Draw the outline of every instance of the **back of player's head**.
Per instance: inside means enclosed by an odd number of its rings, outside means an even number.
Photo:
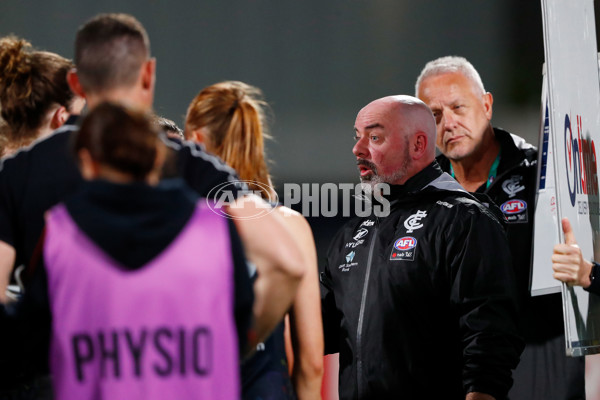
[[[25,141],[36,136],[37,130],[43,123],[47,113],[53,105],[62,106],[68,109],[74,97],[67,83],[66,75],[73,65],[70,60],[62,57],[57,54],[43,51],[33,51],[28,41],[12,36],[0,38],[0,105],[2,117],[10,127],[10,141]]]
[[[75,44],[75,63],[79,80],[84,90],[89,93],[99,93],[117,88],[128,88],[134,85],[139,75],[142,65],[150,57],[150,46],[148,36],[142,24],[132,16],[125,14],[101,14],[91,19],[78,29]]]
[[[259,88],[237,81],[225,81],[204,88],[193,100],[188,108],[185,126],[186,138],[193,139],[191,132],[200,129],[204,132],[204,142],[208,150],[220,157],[237,171],[241,179],[258,182],[262,185],[249,184],[251,189],[261,191],[266,198],[269,194],[265,188],[270,185],[270,178],[264,152],[264,138],[269,136],[266,131],[265,113],[267,104],[262,98],[262,93]]]
[[[128,108],[124,106],[106,102],[100,104],[92,109],[83,120],[81,127],[74,140],[74,150],[77,155],[82,150],[86,150],[93,161],[129,175],[135,180],[143,181],[154,168],[160,143],[158,130],[146,113]]]

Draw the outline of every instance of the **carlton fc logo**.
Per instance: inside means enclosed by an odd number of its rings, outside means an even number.
[[[503,182],[502,188],[507,194],[511,198],[515,196],[519,192],[525,189],[525,185],[521,185],[522,177],[523,176],[515,175],[509,179]]]
[[[404,227],[407,229],[406,233],[411,233],[415,230],[419,229],[423,227],[423,223],[420,223],[421,219],[425,218],[427,215],[426,211],[423,211],[419,210],[414,214],[410,216],[406,219],[404,223]]]

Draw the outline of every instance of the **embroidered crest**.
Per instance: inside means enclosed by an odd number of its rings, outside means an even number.
[[[513,175],[507,180],[502,183],[502,188],[507,194],[511,198],[515,196],[519,192],[525,189],[525,185],[520,185],[523,177],[519,175]]]
[[[426,211],[424,211],[418,210],[417,213],[413,214],[406,219],[404,223],[404,227],[407,229],[406,233],[411,233],[415,230],[419,229],[423,227],[423,223],[420,223],[421,219],[425,218],[427,215]]]

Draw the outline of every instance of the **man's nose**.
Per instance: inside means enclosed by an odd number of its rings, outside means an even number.
[[[445,131],[449,131],[455,129],[456,127],[457,122],[455,118],[455,116],[451,110],[443,110],[442,115],[442,121],[443,127]]]
[[[355,156],[363,158],[367,156],[368,154],[367,138],[366,137],[362,137],[357,139],[352,151]]]

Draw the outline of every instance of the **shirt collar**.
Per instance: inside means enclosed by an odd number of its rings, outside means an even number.
[[[394,199],[406,194],[420,191],[432,181],[441,175],[443,172],[436,160],[410,178],[402,185],[390,185],[390,195],[384,195],[385,198]]]

